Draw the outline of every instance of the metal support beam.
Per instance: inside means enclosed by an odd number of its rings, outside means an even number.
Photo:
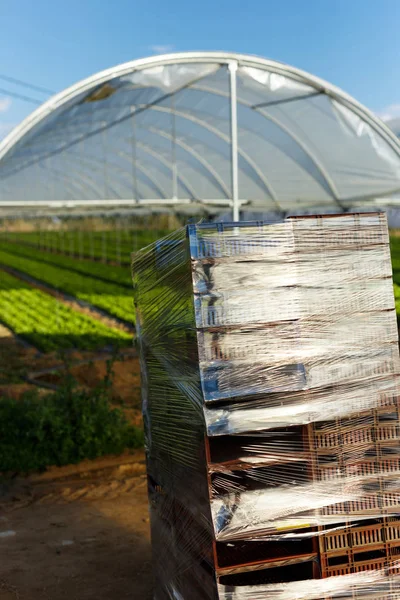
[[[175,108],[174,95],[171,95],[171,118],[172,140],[172,146],[171,150],[172,162],[172,193],[173,199],[178,199],[178,184],[177,171],[176,148],[176,127]]]
[[[19,200],[5,200],[1,202],[0,208],[7,207],[31,207],[48,206],[56,208],[61,207],[71,208],[77,206],[125,206],[129,206],[135,209],[139,205],[158,205],[163,206],[197,205],[200,207],[206,206],[225,207],[231,207],[231,201],[225,198],[194,201],[192,198],[181,198],[177,200],[165,198],[147,199],[141,199],[137,201],[134,199],[108,198],[110,199],[100,199],[92,200],[88,199],[78,200],[50,200],[30,201],[21,199]],[[241,199],[239,204],[244,205],[249,202],[244,199]]]
[[[232,183],[231,181],[232,194],[233,222],[240,221],[239,189],[238,180],[238,136],[237,113],[237,77],[238,63],[235,61],[231,61],[228,66],[230,77],[230,103],[231,125],[231,169]]]
[[[131,159],[132,161],[132,174],[133,192],[133,196],[137,202],[139,198],[138,189],[137,174],[136,165],[137,161],[136,154],[136,122],[133,107],[130,108],[132,115],[131,121],[132,127],[131,145],[132,155]]]

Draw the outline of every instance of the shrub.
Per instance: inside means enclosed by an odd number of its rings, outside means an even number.
[[[6,397],[0,398],[0,472],[25,472],[36,470],[42,470],[51,465],[59,466],[78,462],[86,458],[91,459],[108,454],[118,454],[127,448],[136,448],[143,445],[143,434],[139,429],[129,424],[121,410],[111,407],[108,396],[109,378],[105,379],[102,385],[91,391],[77,390],[71,378],[67,376],[65,383],[58,391],[41,398],[36,390],[24,394],[19,401]]]

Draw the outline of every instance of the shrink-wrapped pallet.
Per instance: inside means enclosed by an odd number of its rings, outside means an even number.
[[[382,213],[291,218],[280,224],[246,223],[189,225],[133,255],[133,274],[142,378],[142,387],[156,600],[260,599],[293,600],[344,598],[370,598],[390,600],[400,599],[400,363],[386,219]]]

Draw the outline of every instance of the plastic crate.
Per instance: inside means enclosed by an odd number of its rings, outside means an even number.
[[[352,452],[352,447],[358,447],[359,452],[363,446],[370,447],[382,442],[387,442],[400,441],[398,433],[398,425],[395,424],[386,426],[377,426],[373,423],[347,430],[345,426],[336,425],[330,430],[313,430],[312,437],[313,449],[318,452],[325,451],[341,455]]]
[[[273,367],[269,367],[262,363],[240,363],[236,364],[220,362],[217,366],[200,367],[201,382],[204,400],[209,402],[251,395],[301,390],[305,387],[306,383],[304,366],[299,364],[291,364]]]
[[[388,232],[386,215],[382,213],[360,214],[354,213],[346,215],[300,216],[291,217],[287,220],[292,223],[295,243],[298,248],[327,247],[359,247],[373,245],[388,244]]]
[[[369,493],[361,498],[342,503],[339,503],[324,507],[321,512],[325,515],[334,516],[349,516],[373,514],[400,514],[400,492],[393,492],[384,491],[375,493]]]
[[[388,509],[396,509],[400,514],[400,493],[398,492],[383,492],[382,495],[382,507]]]
[[[205,363],[220,361],[235,361],[248,360],[273,364],[282,363],[283,360],[293,359],[296,353],[293,348],[293,341],[300,338],[301,330],[296,321],[289,321],[272,325],[255,326],[198,330],[197,335],[200,362]]]
[[[392,272],[389,249],[386,245],[362,250],[323,251],[288,254],[271,258],[256,256],[209,258],[198,259],[193,262],[193,291],[199,295],[208,294],[224,293],[237,289],[258,289],[261,293],[266,293],[272,288],[293,286],[297,285],[306,286],[310,284],[310,269],[312,269],[312,281],[314,287],[327,286],[327,271],[329,271],[329,284],[332,288],[353,282],[364,282],[373,279],[391,278]]]
[[[340,467],[337,461],[333,464],[318,464],[317,472],[319,480],[336,480],[343,477],[343,473],[347,477],[375,477],[380,474],[385,475],[389,474],[400,475],[400,457],[377,458],[346,462]]]
[[[325,533],[320,537],[320,542],[321,550],[326,556],[344,554],[349,551],[353,554],[366,551],[372,548],[380,549],[387,547],[391,549],[400,547],[400,520],[393,520],[383,519],[381,523],[373,524],[357,527],[353,527],[349,526],[342,530]]]
[[[323,466],[319,465],[317,470],[318,474],[318,479],[326,481],[332,481],[342,477],[342,471],[340,467],[336,464],[337,465],[325,465]]]
[[[299,302],[299,290],[295,287],[283,287],[269,290],[266,294],[260,295],[259,290],[238,289],[213,296],[196,296],[194,300],[196,324],[197,328],[202,328],[236,326],[260,323],[273,323],[298,319],[302,316]]]
[[[375,430],[376,440],[379,442],[385,442],[400,441],[399,430],[400,423],[396,423],[382,425],[378,425]]]
[[[221,291],[214,294],[202,295],[196,295],[194,299],[196,324],[198,328],[220,327],[258,323],[272,323],[301,319],[313,318],[317,316],[323,317],[326,313],[339,315],[361,313],[365,312],[394,310],[395,306],[391,279],[379,279],[368,281],[362,281],[342,287],[318,287],[301,288],[297,286],[279,287],[269,289],[262,294],[257,290],[248,289],[244,287],[228,291]]]
[[[299,345],[305,358],[309,357],[314,361],[335,356],[339,357],[349,352],[363,351],[367,348],[379,347],[397,343],[397,323],[391,311],[383,311],[372,314],[362,314],[344,318],[334,323],[324,320],[313,319],[300,321],[292,320],[268,324],[227,327],[213,327],[197,330],[197,337],[200,362],[235,360],[262,360],[271,363],[281,362],[298,353]],[[374,327],[369,326],[372,320]]]
[[[398,347],[393,344],[393,347],[389,346],[378,352],[372,356],[365,353],[364,357],[361,353],[357,356],[343,356],[342,359],[321,361],[318,365],[312,366],[307,369],[307,383],[310,388],[322,387],[369,378],[394,375],[400,373],[400,359],[398,353]]]
[[[345,517],[356,514],[363,515],[373,513],[379,513],[381,509],[381,502],[378,494],[370,494],[357,500],[333,504],[325,507],[321,510],[321,514],[329,516],[341,516],[345,521]]]
[[[376,570],[380,570],[384,569],[387,564],[387,558],[382,558],[380,559],[376,559],[364,561],[357,563],[351,563],[351,562],[340,565],[330,567],[326,567],[325,571],[322,576],[337,576],[366,571]]]
[[[388,518],[385,528],[385,538],[387,543],[396,547],[400,545],[400,520],[396,519],[390,520]]]
[[[349,477],[354,476],[358,477],[361,476],[363,477],[374,476],[381,472],[381,466],[376,459],[371,459],[369,460],[365,460],[354,462],[346,463],[344,467],[345,474]]]
[[[395,457],[381,457],[379,461],[379,471],[382,473],[395,473],[400,475],[400,457],[393,456]]]
[[[192,258],[207,258],[260,255],[265,257],[284,253],[299,249],[344,248],[348,247],[352,248],[388,244],[388,233],[386,215],[382,213],[358,214],[351,214],[289,217],[284,223],[272,223],[267,221],[249,222],[207,223],[188,226],[190,249]]]
[[[272,223],[265,221],[256,222],[222,223],[207,223],[187,226],[190,244],[190,250],[192,258],[213,258],[246,256],[251,257],[257,256],[268,257],[277,256],[294,250],[292,228],[289,223]]]

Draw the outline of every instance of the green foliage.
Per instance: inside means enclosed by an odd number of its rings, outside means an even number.
[[[400,237],[392,235],[390,238],[391,257],[393,273],[394,290],[395,302],[397,317],[398,321],[400,321]]]
[[[54,298],[32,287],[3,271],[0,276],[0,320],[18,335],[24,338],[38,348],[44,351],[50,351],[62,348],[94,349],[107,346],[128,346],[133,336],[121,330],[110,327],[91,317],[76,311],[65,305]]]
[[[11,242],[3,242],[0,237],[0,248],[8,253],[32,259],[53,265],[65,269],[76,272],[120,285],[132,290],[132,280],[129,266],[121,267],[88,260],[82,260],[60,254],[56,254],[34,248],[27,245]]]
[[[40,398],[36,390],[25,394],[19,401],[6,397],[0,398],[0,471],[4,473],[9,472],[25,473],[36,470],[42,470],[51,465],[61,466],[109,454],[119,454],[127,448],[137,448],[143,446],[143,434],[141,430],[129,424],[121,410],[110,406],[108,390],[110,383],[109,373],[100,387],[89,392],[76,389],[71,378],[67,377],[64,385],[59,391]]]
[[[73,230],[18,232],[6,234],[7,239],[29,246],[35,246],[39,248],[44,248],[65,254],[120,262],[126,265],[130,265],[130,254],[162,237],[169,232],[164,229],[121,229],[95,231]]]
[[[101,309],[118,318],[131,322],[134,314],[132,295],[126,288],[113,283],[108,283],[92,277],[52,265],[9,253],[0,250],[0,263],[26,274],[55,288]]]

